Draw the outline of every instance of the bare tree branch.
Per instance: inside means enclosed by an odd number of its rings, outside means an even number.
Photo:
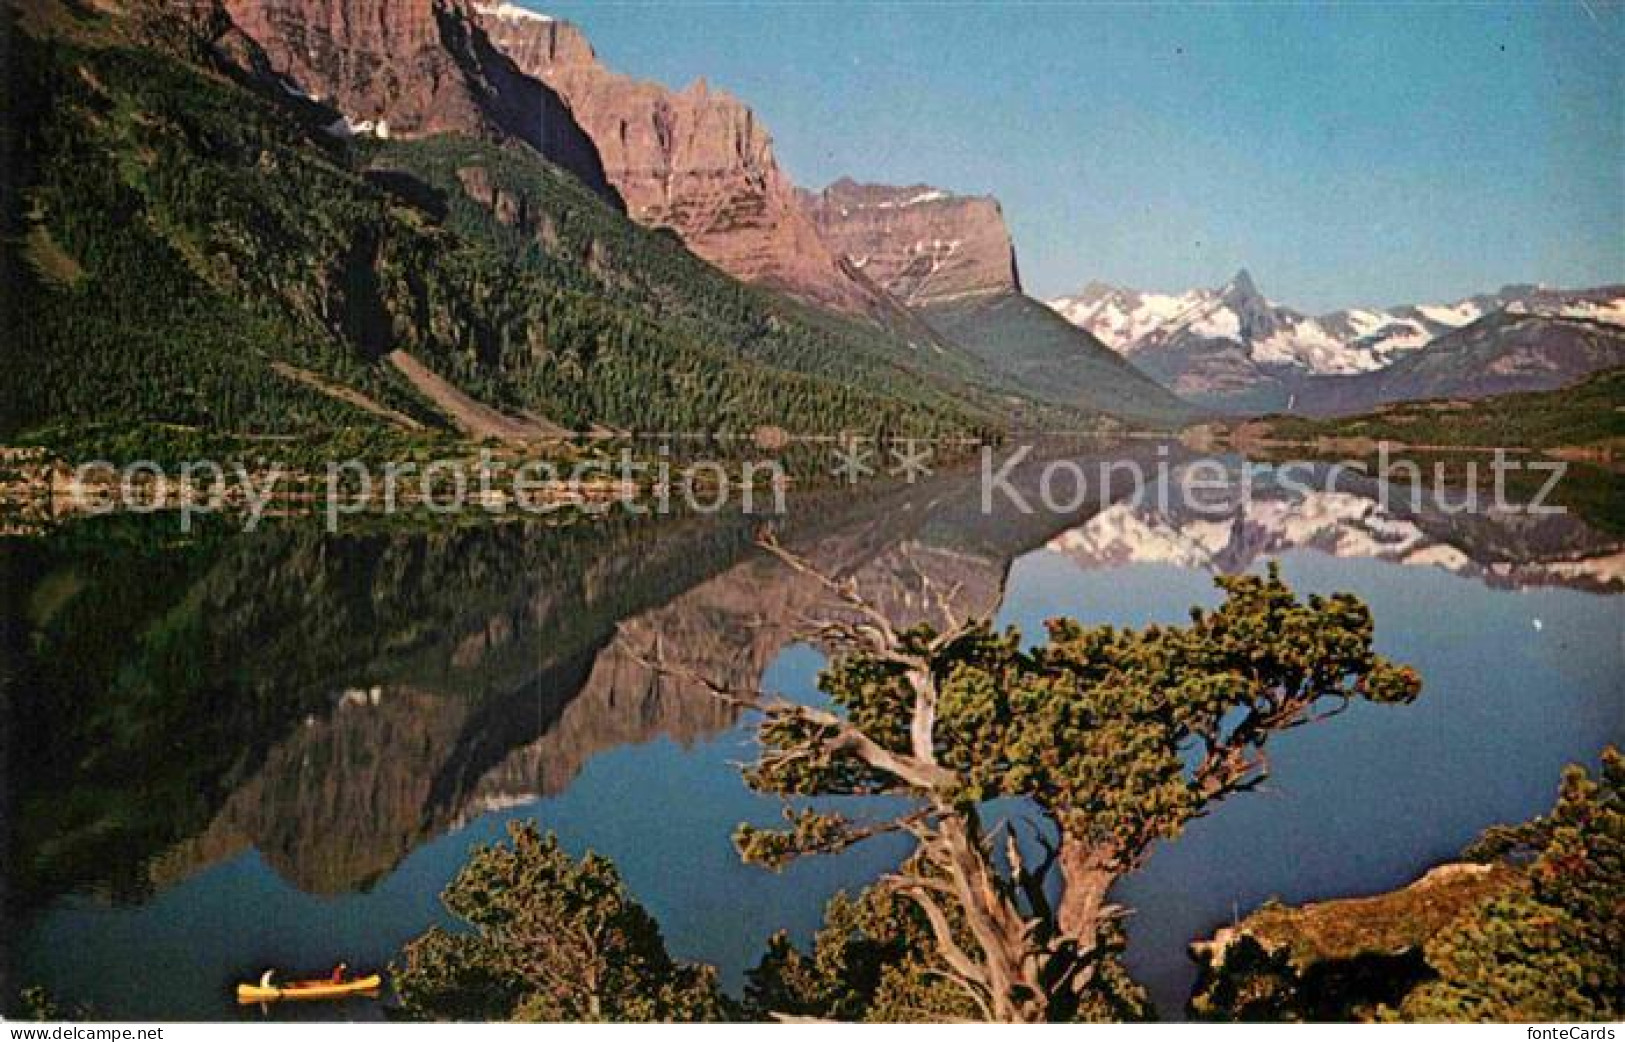
[[[897,885],[897,889],[919,907],[930,925],[939,955],[957,977],[969,984],[982,988],[988,985],[987,975],[976,961],[971,958],[958,943],[947,915],[932,897],[928,888],[921,886],[917,880],[903,879]]]

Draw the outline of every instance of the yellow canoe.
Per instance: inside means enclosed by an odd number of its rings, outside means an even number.
[[[244,1004],[280,1001],[301,1001],[328,1000],[378,992],[382,985],[381,975],[375,974],[336,984],[328,980],[298,981],[266,987],[258,984],[238,984],[236,991],[237,1001]]]

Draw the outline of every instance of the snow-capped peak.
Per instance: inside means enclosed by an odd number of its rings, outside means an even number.
[[[1176,295],[1138,291],[1095,282],[1085,287],[1079,294],[1050,301],[1049,306],[1075,325],[1088,330],[1109,346],[1127,355],[1149,333],[1174,321],[1201,304],[1201,291]]]

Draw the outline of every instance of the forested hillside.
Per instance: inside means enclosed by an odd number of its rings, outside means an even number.
[[[1618,404],[1625,399],[1625,368],[1603,371],[1560,390],[1498,395],[1473,401],[1445,398],[1390,404],[1361,415],[1333,419],[1275,416],[1252,422],[1251,431],[1273,438],[1301,441],[1330,438],[1363,438],[1412,445],[1472,446],[1564,450],[1583,455],[1611,457],[1625,442],[1625,414]]]

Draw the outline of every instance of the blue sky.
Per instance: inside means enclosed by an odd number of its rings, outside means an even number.
[[[602,59],[618,70],[678,87],[701,75],[748,101],[773,132],[780,161],[798,183],[817,188],[842,175],[890,183],[928,182],[960,192],[995,194],[1004,204],[1029,292],[1048,297],[1098,279],[1155,290],[1217,284],[1245,265],[1271,298],[1310,310],[1453,298],[1520,280],[1572,286],[1625,280],[1625,11],[1620,0],[1526,4],[1371,3],[1357,6],[1238,4],[604,2],[600,0],[523,0],[584,27]]]

